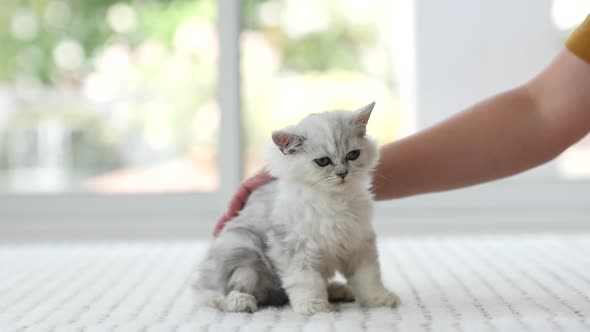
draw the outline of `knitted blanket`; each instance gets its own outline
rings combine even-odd
[[[381,238],[379,247],[383,277],[387,286],[399,294],[403,302],[398,309],[364,309],[353,303],[341,304],[337,312],[306,317],[296,314],[287,306],[279,308],[265,308],[253,314],[226,314],[210,308],[195,308],[188,279],[207,246],[206,241],[73,242],[0,244],[0,331],[323,331],[590,331],[590,234],[573,235],[410,236]]]

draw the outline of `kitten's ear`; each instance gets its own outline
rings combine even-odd
[[[297,152],[305,140],[305,137],[292,134],[288,133],[284,131],[276,131],[272,133],[272,139],[275,144],[281,151],[284,155],[291,154]]]
[[[353,124],[359,136],[364,136],[366,133],[366,126],[370,117],[372,111],[375,105],[375,102],[373,102],[354,112],[356,113],[353,120]]]

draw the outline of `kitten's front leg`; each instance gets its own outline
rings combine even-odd
[[[359,302],[361,306],[370,307],[396,307],[400,302],[399,298],[396,294],[384,287],[382,282],[377,252],[374,240],[372,240],[363,250],[356,255],[355,259],[351,260],[345,274],[348,282],[352,289],[354,295]]]
[[[283,286],[287,293],[291,305],[294,311],[301,314],[310,315],[321,312],[330,312],[334,310],[333,306],[328,302],[327,285],[326,281],[319,272],[308,268],[299,269],[295,268],[290,268],[282,277]]]

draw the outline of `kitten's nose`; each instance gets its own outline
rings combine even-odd
[[[339,172],[335,174],[343,179],[345,178],[348,173],[348,171],[342,171],[344,172]]]

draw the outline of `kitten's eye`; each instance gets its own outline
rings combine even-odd
[[[350,161],[358,159],[358,158],[360,154],[360,150],[352,150],[354,151],[350,151],[346,156],[346,159]]]
[[[332,163],[331,159],[328,157],[324,157],[320,158],[314,159],[315,162],[318,166],[323,167],[324,167]]]

